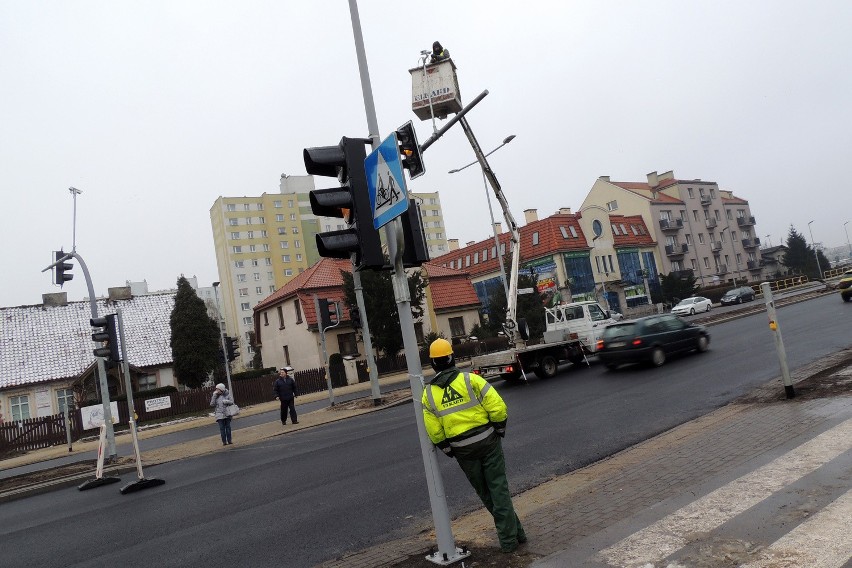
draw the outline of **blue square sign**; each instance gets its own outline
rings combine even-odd
[[[380,228],[407,211],[409,203],[408,194],[399,152],[396,133],[392,132],[371,154],[366,157],[364,162],[370,200],[372,208],[374,229]]]

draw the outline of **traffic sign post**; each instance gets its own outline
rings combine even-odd
[[[369,195],[373,213],[373,223],[375,229],[379,229],[405,212],[409,205],[408,194],[400,156],[397,136],[394,131],[372,152],[364,160]]]

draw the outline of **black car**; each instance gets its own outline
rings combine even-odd
[[[597,344],[597,354],[608,369],[615,369],[621,364],[646,362],[656,366],[661,366],[670,354],[694,350],[704,353],[709,347],[710,337],[706,327],[689,323],[672,314],[662,314],[611,324],[605,329],[602,338]]]
[[[744,287],[740,287],[727,291],[720,300],[720,304],[725,305],[740,304],[744,302],[755,300],[755,292],[751,287],[746,286]]]

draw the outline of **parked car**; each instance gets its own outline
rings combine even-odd
[[[841,296],[844,301],[848,302],[852,301],[852,269],[851,269],[844,272],[841,279],[838,283],[837,287],[840,291]]]
[[[744,302],[753,301],[755,298],[755,293],[753,289],[747,285],[743,287],[739,287],[728,291],[721,297],[720,301],[721,305],[725,305],[740,304]]]
[[[683,300],[671,309],[671,313],[677,315],[692,315],[698,312],[710,312],[712,303],[709,299],[702,297],[691,297]]]
[[[702,353],[709,348],[710,337],[706,327],[687,322],[676,316],[668,314],[661,314],[610,324],[604,331],[602,338],[597,344],[597,355],[607,368],[613,370],[622,364],[648,362],[657,367],[662,365],[670,354],[694,350]]]

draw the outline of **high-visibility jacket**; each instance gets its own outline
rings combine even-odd
[[[505,432],[507,417],[507,408],[502,398],[493,387],[480,376],[472,373],[463,373],[454,368],[438,374],[425,388],[421,401],[427,433],[431,442],[449,454],[448,448],[459,449],[482,442],[495,434],[502,436]]]

